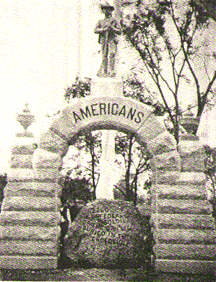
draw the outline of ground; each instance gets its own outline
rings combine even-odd
[[[1,272],[0,281],[138,281],[163,282],[182,281],[207,282],[215,281],[215,277],[207,275],[188,275],[166,274],[161,273],[157,274],[152,270],[148,271],[142,268],[134,269],[116,269],[112,270],[104,269],[97,269],[95,268],[89,269],[69,268],[71,269],[41,270],[2,270]]]

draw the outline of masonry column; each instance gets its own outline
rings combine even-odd
[[[2,205],[2,210],[0,216],[0,268],[19,269],[29,269],[52,268],[57,268],[58,245],[57,243],[60,233],[60,226],[59,228],[60,216],[59,212],[60,206],[60,201],[57,196],[58,188],[55,183],[57,172],[53,169],[33,169],[33,154],[36,147],[33,134],[26,130],[34,120],[34,116],[31,115],[27,104],[22,113],[17,115],[17,119],[24,128],[24,132],[16,133],[15,143],[12,149],[10,164],[10,170],[8,173],[8,183],[4,190],[4,197]]]
[[[157,182],[156,186],[157,200],[156,206],[157,210],[157,214],[153,215],[154,234],[155,242],[154,251],[156,259],[155,264],[156,271],[166,272],[193,273],[205,273],[207,274],[216,272],[215,256],[216,250],[216,235],[214,219],[212,215],[212,207],[207,198],[207,193],[205,185],[206,179],[204,172],[205,167],[204,165],[205,153],[201,143],[199,141],[198,137],[188,131],[189,125],[189,120],[184,120],[187,124],[186,128],[187,133],[182,136],[178,146],[178,150],[181,158],[181,171],[179,179],[172,181],[162,180]]]

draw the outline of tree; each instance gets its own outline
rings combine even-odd
[[[96,188],[99,177],[98,167],[100,154],[101,154],[101,147],[100,132],[98,131],[93,132],[89,130],[85,130],[85,132],[82,132],[76,136],[75,141],[73,140],[71,145],[75,146],[79,151],[84,150],[86,154],[90,154],[90,160],[85,168],[80,165],[75,168],[77,176],[81,174],[81,170],[84,169],[85,171],[85,177],[89,181],[89,185],[91,185],[92,195],[92,199],[96,198],[95,191],[96,193]],[[67,88],[64,96],[66,101],[69,103],[74,98],[81,98],[85,97],[90,94],[90,88],[91,78],[85,78],[81,80],[77,77],[75,81],[71,86]]]
[[[133,202],[136,206],[137,202],[138,178],[140,174],[149,169],[149,165],[150,153],[148,152],[146,147],[143,147],[138,144],[135,139],[134,134],[129,133],[127,134],[121,133],[116,135],[116,144],[115,149],[117,154],[121,154],[124,160],[123,164],[125,168],[125,172],[123,180],[120,185],[116,185],[116,189],[119,190],[125,200]]]
[[[62,186],[62,191],[61,200],[62,204],[66,204],[69,199],[74,203],[76,203],[78,199],[79,200],[84,201],[82,202],[86,203],[92,200],[92,193],[90,190],[90,186],[91,186],[89,182],[85,177],[81,178],[81,179],[77,177],[72,179],[70,176],[71,170],[69,170],[64,177],[61,178],[59,182]]]
[[[214,0],[196,0],[197,3],[202,5],[206,11],[209,15],[211,17],[216,21],[216,1]]]
[[[201,6],[192,0],[178,1],[165,0],[163,1],[157,0],[151,5],[147,5],[142,1],[136,1],[136,12],[121,21],[124,34],[127,40],[139,54],[144,68],[154,83],[156,87],[172,125],[172,132],[177,142],[179,141],[180,119],[182,112],[179,101],[179,94],[186,83],[194,86],[194,93],[196,93],[197,107],[196,117],[200,118],[203,112],[205,105],[209,102],[211,95],[215,94],[215,89],[212,89],[216,79],[216,73],[215,68],[208,72],[204,59],[202,69],[203,73],[206,77],[207,82],[202,78],[200,79],[195,67],[197,58],[201,55],[203,44],[199,41],[202,31],[208,27],[209,19],[208,15]],[[210,52],[206,55],[216,64],[216,52]]]

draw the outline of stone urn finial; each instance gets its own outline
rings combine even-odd
[[[34,115],[31,114],[28,106],[28,103],[25,103],[25,107],[22,111],[21,113],[17,113],[17,117],[16,119],[23,127],[26,132],[27,130],[27,129],[35,120],[35,119]]]
[[[198,117],[194,117],[194,115],[191,111],[191,106],[188,106],[188,107],[182,118],[180,122],[180,125],[186,130],[187,134],[186,135],[188,136],[183,136],[183,139],[197,139],[196,132],[199,125],[199,119]],[[189,138],[186,138],[187,137]]]

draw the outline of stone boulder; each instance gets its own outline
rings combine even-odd
[[[72,261],[77,262],[82,266],[103,268],[132,267],[137,266],[143,263],[147,255],[145,251],[147,238],[149,233],[149,228],[144,223],[140,214],[136,208],[131,203],[120,200],[110,200],[100,199],[86,205],[80,212],[69,228],[68,232],[65,238],[65,253]]]

